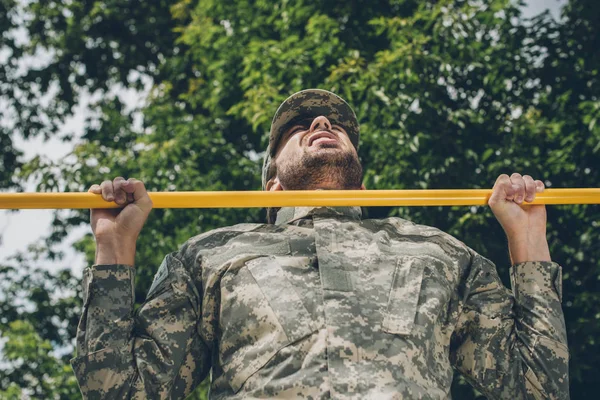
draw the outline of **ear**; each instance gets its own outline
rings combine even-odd
[[[365,183],[361,184],[360,190],[366,190],[366,188],[364,184]]]
[[[278,178],[279,177],[273,177],[267,182],[266,187],[266,191],[282,191],[284,190]]]

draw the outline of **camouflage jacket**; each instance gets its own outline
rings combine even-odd
[[[242,224],[211,231],[188,240],[179,251],[166,256],[158,271],[144,304],[134,312],[134,268],[121,265],[96,265],[86,269],[84,280],[84,308],[77,335],[77,356],[71,362],[85,398],[183,399],[211,372],[211,399],[265,398],[449,399],[454,367],[488,398],[510,399],[537,398],[568,399],[568,352],[561,303],[561,267],[554,262],[525,262],[511,267],[512,293],[503,286],[493,264],[445,232],[398,218],[362,219],[359,208],[281,208],[276,224]]]

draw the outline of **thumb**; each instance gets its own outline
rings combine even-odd
[[[150,198],[143,182],[139,180],[134,178],[130,178],[122,185],[123,189],[128,195],[133,197],[133,203],[137,205],[143,212],[149,213],[153,206],[152,200]]]
[[[492,207],[499,204],[503,204],[505,201],[513,199],[517,189],[513,186],[511,181],[508,175],[503,174],[499,176],[494,185],[492,193],[488,202],[488,204]]]

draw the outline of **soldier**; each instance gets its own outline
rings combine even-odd
[[[77,357],[71,361],[84,398],[121,398],[183,399],[211,372],[211,397],[215,399],[265,398],[449,399],[454,367],[488,398],[508,399],[539,398],[568,399],[568,351],[561,302],[561,267],[551,260],[546,239],[546,214],[544,205],[527,206],[544,187],[543,182],[516,173],[497,177],[489,204],[507,234],[512,266],[510,273],[512,292],[503,286],[492,263],[447,233],[398,218],[362,219],[360,207],[299,207],[268,210],[268,224],[242,224],[213,230],[189,239],[179,250],[164,257],[143,305],[134,312],[134,259],[136,239],[153,205],[141,180],[117,178],[92,186],[89,190],[125,207],[121,210],[92,210],[91,222],[97,245],[96,263],[84,272],[84,307],[77,337]],[[351,107],[334,93],[312,89],[293,94],[277,110],[271,128],[262,177],[264,190],[335,189],[364,189],[358,156],[359,126]]]

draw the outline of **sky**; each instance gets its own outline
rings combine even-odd
[[[53,210],[25,210],[14,212],[0,210],[0,236],[2,240],[0,244],[0,262],[8,259],[17,252],[27,252],[27,248],[49,233],[53,214]],[[24,152],[25,159],[30,159],[38,155],[54,160],[58,160],[68,155],[72,148],[72,144],[53,139],[44,142],[42,138],[37,138],[27,141],[17,137],[15,145]],[[62,250],[66,256],[58,262],[41,261],[38,266],[54,271],[63,268],[69,268],[80,277],[85,263],[84,257],[71,249],[72,243],[87,233],[92,233],[88,225],[74,230],[58,249]],[[523,10],[523,17],[528,18],[549,9],[554,17],[558,19],[560,15],[560,8],[568,1],[564,0],[525,0],[526,5]],[[89,114],[86,106],[91,101],[89,97],[83,96],[73,117],[68,120],[63,128],[64,132],[73,132],[80,135],[83,133],[84,120]],[[121,87],[117,92],[121,99],[128,107],[132,108],[140,104],[145,99],[145,93],[138,93]],[[33,191],[34,187],[31,183],[26,191]]]

